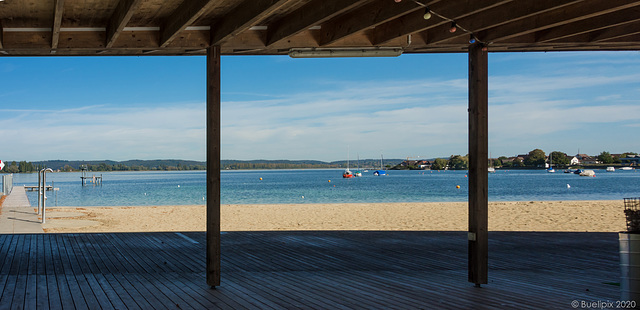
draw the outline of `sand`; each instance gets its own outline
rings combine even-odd
[[[467,231],[467,202],[438,203],[367,203],[311,204],[249,205],[221,205],[221,231],[317,230],[399,230],[422,231]],[[561,231],[584,232],[618,232],[626,229],[622,200],[607,201],[541,201],[519,202],[490,202],[489,207],[489,231]],[[69,207],[47,208],[47,222],[43,227],[47,233],[97,232],[143,232],[166,231],[204,231],[206,227],[206,211],[203,205],[186,206],[97,207]]]

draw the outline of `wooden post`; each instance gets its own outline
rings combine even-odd
[[[469,230],[468,234],[469,268],[468,280],[477,286],[488,283],[488,175],[488,55],[482,43],[474,43],[469,48],[469,169],[468,175],[469,189]]]
[[[206,266],[207,284],[212,287],[219,286],[221,277],[221,258],[220,235],[220,174],[221,124],[220,126],[221,94],[220,55],[221,51],[220,46],[212,46],[207,49],[207,166],[207,225]]]

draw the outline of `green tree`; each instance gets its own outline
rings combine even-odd
[[[431,170],[443,170],[446,168],[447,164],[447,160],[440,158],[436,158],[432,164],[431,166]]]
[[[604,164],[610,164],[614,162],[614,158],[613,157],[609,152],[603,151],[597,157],[598,161],[599,161]]]
[[[550,153],[550,155],[552,158],[553,165],[568,165],[570,162],[569,158],[567,157],[566,153],[564,153],[559,151],[555,151]]]
[[[507,160],[509,159],[505,156],[501,156],[497,159],[499,160],[502,167],[511,167],[513,163]]]
[[[468,157],[466,156],[456,155],[452,155],[450,158],[449,162],[449,166],[451,169],[458,170],[463,170],[468,169]]]
[[[511,166],[514,167],[523,167],[524,165],[524,164],[520,158],[515,158],[512,163]]]
[[[19,169],[17,163],[14,161],[3,169],[7,173],[19,173]]]
[[[524,160],[524,164],[531,167],[544,166],[546,159],[546,157],[545,152],[539,149],[535,149],[531,151],[530,151],[527,158]]]

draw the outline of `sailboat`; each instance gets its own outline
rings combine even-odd
[[[384,167],[383,164],[383,157],[381,154],[381,166],[380,170],[376,170],[373,174],[375,176],[386,175],[386,172],[383,167]]]
[[[362,176],[362,172],[360,171],[359,164],[359,155],[358,153],[357,169],[354,174],[355,177],[360,177]]]
[[[490,173],[495,173],[496,171],[494,166],[493,165],[493,159],[490,158],[489,161],[490,159],[490,165],[487,169],[489,174]]]
[[[547,170],[548,173],[554,173],[556,172],[552,165],[552,154],[550,154],[549,159],[549,168]]]
[[[354,176],[354,175],[349,169],[349,152],[348,150],[348,155],[347,168],[343,173],[343,178],[353,178]]]

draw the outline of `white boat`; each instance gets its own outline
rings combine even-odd
[[[554,173],[556,172],[552,165],[552,154],[550,154],[549,159],[549,167],[546,171],[549,173]]]
[[[358,153],[357,169],[354,174],[355,177],[360,177],[362,176],[362,172],[360,171],[359,164],[359,155]]]
[[[619,169],[625,171],[630,171],[634,169],[631,167],[623,167]]]
[[[493,164],[493,161],[490,157],[489,162],[490,160],[490,164],[487,170],[488,170],[489,173],[494,173],[496,172],[495,168]]]
[[[608,172],[614,172],[615,170],[615,168],[613,167],[607,167],[606,170]]]
[[[386,175],[386,171],[384,169],[383,162],[383,158],[381,154],[381,166],[380,170],[376,170],[373,174],[375,176]]]
[[[582,170],[579,175],[582,176],[595,177],[595,171],[591,170]]]
[[[349,169],[349,149],[348,152],[348,157],[347,164],[347,168],[343,173],[343,178],[353,178],[354,176],[354,175]]]

